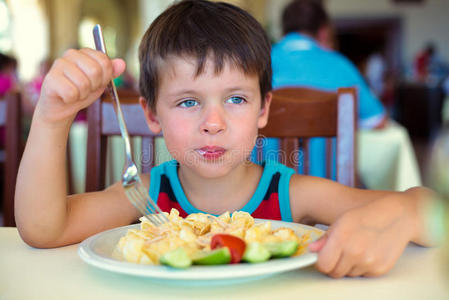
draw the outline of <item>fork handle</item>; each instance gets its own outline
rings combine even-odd
[[[113,99],[113,106],[117,116],[118,121],[121,134],[125,142],[125,150],[129,160],[132,160],[131,151],[130,141],[129,134],[127,128],[121,108],[115,84],[112,79],[108,85],[107,84],[107,89]],[[102,32],[101,26],[98,24],[96,24],[93,29],[93,34],[96,50],[100,51],[107,55],[107,52]]]

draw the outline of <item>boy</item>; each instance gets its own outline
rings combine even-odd
[[[248,163],[248,157],[254,145],[258,129],[266,125],[271,101],[270,44],[261,26],[245,11],[228,4],[199,1],[182,1],[169,8],[154,21],[144,36],[139,49],[141,104],[146,116],[149,128],[154,132],[163,132],[167,147],[177,163],[168,162],[143,175],[143,180],[151,195],[166,212],[173,206],[186,213],[201,211],[214,214],[239,210],[249,211],[254,216],[264,216],[288,221],[331,224],[327,236],[310,246],[312,251],[319,251],[318,269],[334,277],[381,275],[391,268],[410,240],[428,246],[424,231],[424,225],[418,211],[430,192],[422,188],[411,189],[403,193],[353,189],[328,180],[293,174],[293,170],[279,164],[268,162],[263,166]],[[16,220],[19,231],[25,242],[34,247],[56,247],[79,242],[90,235],[111,228],[129,224],[138,218],[139,214],[125,196],[120,183],[116,183],[103,191],[67,196],[65,182],[65,150],[70,124],[77,112],[97,99],[112,78],[119,75],[125,68],[122,59],[111,60],[101,53],[90,49],[68,50],[63,57],[57,60],[46,77],[19,172],[16,196]]]

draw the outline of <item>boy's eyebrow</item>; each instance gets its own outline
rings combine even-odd
[[[187,94],[196,94],[199,92],[201,92],[201,90],[187,89],[181,89],[181,90],[170,93],[170,96],[177,96]],[[246,88],[243,86],[235,86],[237,87],[232,87],[225,89],[225,92],[229,93],[234,92],[242,91],[246,92],[250,92],[251,90],[252,89],[248,87]]]

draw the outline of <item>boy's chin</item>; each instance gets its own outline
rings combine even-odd
[[[240,164],[243,163],[232,161],[228,161],[220,159],[215,160],[207,159],[203,159],[205,160],[200,160],[194,163],[186,164],[188,168],[199,176],[208,179],[219,178],[227,175]]]

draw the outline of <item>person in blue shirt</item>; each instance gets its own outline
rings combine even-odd
[[[294,0],[284,8],[282,16],[282,27],[284,36],[272,49],[273,89],[290,86],[296,86],[331,91],[335,91],[341,87],[356,87],[358,95],[358,127],[363,129],[382,128],[386,121],[386,114],[383,105],[370,90],[362,76],[352,62],[341,54],[331,49],[332,35],[332,29],[329,17],[320,1],[306,0]],[[316,138],[311,140],[311,175],[325,177],[325,143],[323,138]],[[273,138],[265,142],[264,158],[268,153],[272,154],[279,144]],[[332,173],[335,174],[335,166]]]

